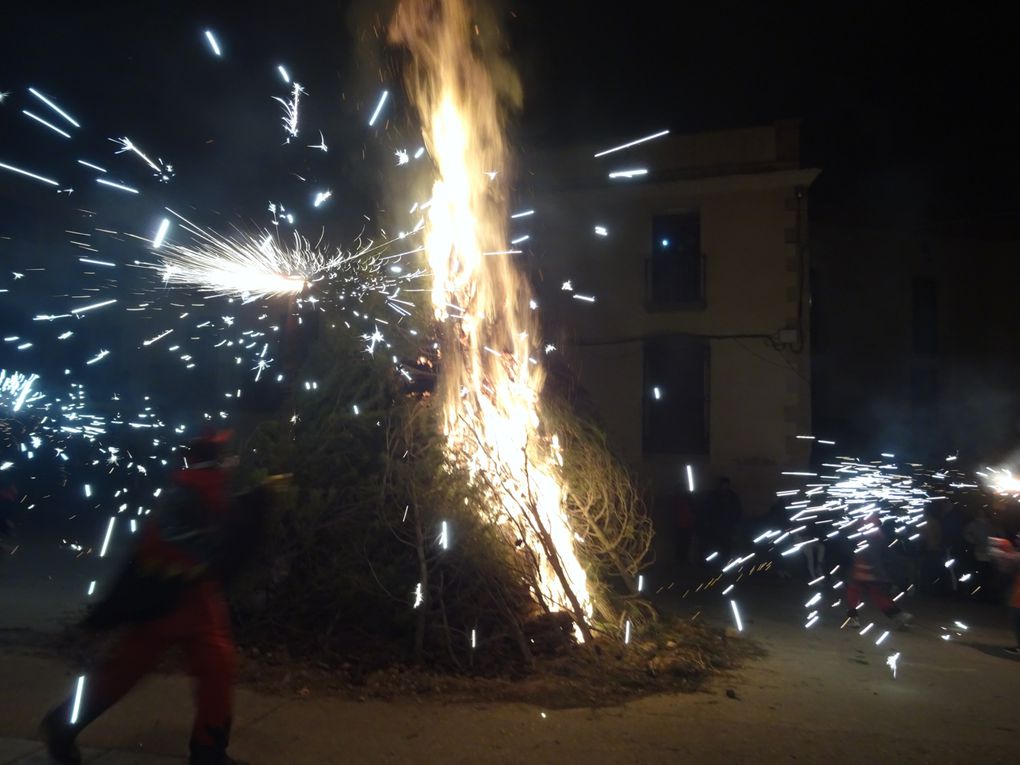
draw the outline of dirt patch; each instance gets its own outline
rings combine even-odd
[[[737,667],[745,660],[763,655],[763,650],[754,642],[711,627],[678,622],[657,625],[653,636],[646,640],[604,648],[596,642],[594,650],[579,645],[552,655],[536,657],[532,669],[492,676],[463,673],[440,673],[398,663],[365,672],[355,660],[334,658],[298,659],[288,656],[285,649],[266,650],[253,647],[245,648],[241,679],[269,693],[307,697],[339,695],[360,700],[424,697],[444,702],[523,702],[554,709],[613,705],[655,693],[696,691],[710,675]]]
[[[381,663],[378,654],[369,659],[328,655],[295,656],[284,646],[242,646],[239,651],[238,681],[262,692],[293,697],[340,697],[354,700],[424,698],[443,703],[482,702],[523,702],[551,709],[615,705],[650,694],[697,691],[711,675],[739,667],[744,661],[765,655],[759,644],[724,629],[678,621],[656,623],[645,639],[632,641],[629,645],[596,641],[593,648],[575,645],[535,657],[533,666],[526,670],[520,667],[499,673],[484,670],[455,672],[436,671],[393,661]],[[56,635],[23,630],[3,630],[0,639],[5,649],[26,654],[59,658],[74,667],[89,669],[109,650],[117,635],[98,635],[70,627]],[[157,667],[157,673],[173,674],[186,672],[181,654],[172,650]]]

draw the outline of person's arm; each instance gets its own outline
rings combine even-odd
[[[1020,552],[1013,548],[1012,544],[1007,540],[992,537],[988,539],[989,545],[989,554],[999,567],[1005,571],[1012,571],[1020,568]]]

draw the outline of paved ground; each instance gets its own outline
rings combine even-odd
[[[238,690],[234,753],[259,765],[299,765],[337,762],[510,763],[803,763],[1014,763],[1019,726],[1020,663],[998,650],[1008,639],[1003,613],[992,607],[942,602],[912,604],[918,624],[910,633],[895,633],[877,647],[878,625],[865,637],[839,629],[836,617],[805,631],[802,624],[804,587],[763,581],[740,586],[746,632],[762,641],[770,655],[694,694],[653,697],[609,709],[548,710],[523,704],[444,704],[433,701],[359,702],[338,698],[296,698],[269,696],[244,687]],[[83,745],[99,748],[94,761],[107,765],[181,762],[190,716],[187,679],[176,675],[152,677],[84,735]],[[73,685],[75,672],[53,659],[8,650],[0,664],[0,737],[0,762],[44,763],[27,743],[42,712]],[[0,614],[9,622],[19,595],[0,582]],[[970,629],[946,642],[942,628],[959,620]],[[884,660],[895,651],[902,653],[895,681]],[[677,599],[673,608],[691,610],[699,604]]]

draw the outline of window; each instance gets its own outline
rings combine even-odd
[[[708,383],[709,357],[707,341],[695,338],[672,337],[649,340],[644,343],[643,450],[651,454],[708,454]]]
[[[917,353],[936,353],[938,349],[937,302],[937,285],[934,279],[920,277],[913,279],[912,290],[912,326],[913,350]]]
[[[646,295],[648,303],[653,306],[702,306],[704,302],[704,287],[703,260],[700,247],[700,218],[697,210],[683,213],[654,216],[652,223],[652,241],[651,254],[646,265]]]

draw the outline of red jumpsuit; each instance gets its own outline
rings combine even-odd
[[[848,616],[853,618],[861,604],[864,594],[885,616],[894,617],[901,611],[888,595],[890,580],[881,559],[880,545],[884,539],[880,537],[854,555],[852,573],[847,585]]]
[[[183,648],[191,674],[196,678],[196,709],[191,742],[192,750],[222,751],[226,749],[231,721],[233,679],[235,671],[235,647],[231,636],[229,614],[221,586],[210,568],[218,539],[217,528],[222,526],[228,509],[227,475],[218,468],[178,471],[172,476],[180,497],[145,526],[135,560],[143,573],[162,579],[181,578],[187,585],[167,614],[127,627],[111,654],[90,679],[87,705],[88,717],[93,719],[123,696],[152,669],[166,649],[177,644]]]

